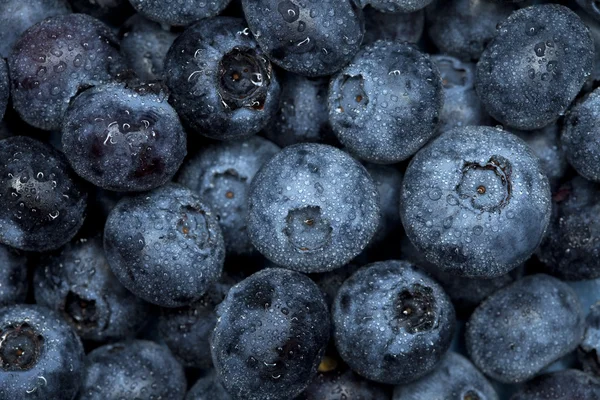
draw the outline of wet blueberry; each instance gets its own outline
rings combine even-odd
[[[227,6],[231,0],[181,0],[175,1],[153,0],[129,0],[135,9],[142,15],[149,19],[163,24],[177,26],[185,26],[202,19],[216,16],[222,12]]]
[[[597,378],[580,371],[571,369],[542,375],[528,382],[515,394],[509,400],[569,400],[573,399],[582,400],[595,400],[600,398],[600,382]]]

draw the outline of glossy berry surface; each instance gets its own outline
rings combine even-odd
[[[48,145],[27,137],[18,136],[0,140],[0,205],[0,242],[22,250],[33,251],[45,251],[59,248],[73,238],[83,223],[86,209],[87,195],[65,160],[64,155]]]
[[[510,400],[568,400],[572,399],[585,400],[592,400],[600,397],[600,382],[597,377],[592,376],[577,370],[563,370],[565,371],[556,372],[542,375],[525,384],[523,388],[513,395]]]
[[[62,130],[63,151],[77,174],[98,187],[110,190],[127,192],[132,191],[147,191],[162,185],[171,179],[181,165],[186,154],[186,135],[177,114],[167,101],[167,95],[163,93],[154,94],[151,87],[128,88],[117,84],[109,84],[92,88],[79,95],[72,103],[66,113]]]
[[[407,236],[428,261],[448,272],[463,276],[489,278],[502,275],[513,269],[530,257],[540,243],[548,225],[551,211],[549,183],[540,166],[539,161],[526,144],[515,136],[501,130],[485,127],[466,127],[447,131],[421,150],[411,161],[404,177],[401,198],[400,212]]]
[[[320,366],[320,370],[316,377],[311,384],[296,400],[335,400],[344,399],[367,400],[390,400],[389,390],[381,385],[375,384],[361,377],[349,369],[334,365],[334,370],[327,371],[329,359],[325,356]],[[333,363],[338,363],[334,359]]]
[[[193,192],[179,185],[168,184],[151,192],[123,198],[111,212],[107,220],[104,233],[104,247],[107,259],[114,273],[122,284],[139,297],[149,302],[165,307],[180,307],[198,300],[221,275],[225,251],[222,234],[216,218],[210,208]]]
[[[438,284],[410,263],[402,261],[386,261],[371,264],[360,269],[347,279],[337,293],[332,311],[336,347],[342,358],[354,371],[371,380],[388,384],[404,384],[417,379],[432,371],[440,361],[442,354],[448,350],[455,326],[455,314],[450,300]]]
[[[276,268],[267,268],[249,277],[233,287],[217,310],[219,317],[211,341],[213,362],[223,385],[233,399],[256,400],[273,400],[283,398],[293,398],[301,393],[315,376],[330,335],[330,319],[327,307],[317,286],[307,277],[297,272]]]
[[[8,68],[5,60],[0,60],[0,120],[2,119],[6,110],[8,104],[10,92],[10,85],[8,73]]]
[[[149,19],[163,24],[177,26],[185,26],[202,19],[216,16],[225,9],[231,0],[187,0],[172,2],[174,1],[152,0],[129,0],[135,9],[142,15]]]
[[[364,249],[375,233],[378,226],[380,209],[377,189],[372,179],[364,168],[347,154],[331,146],[315,144],[300,144],[285,148],[262,167],[252,182],[248,196],[248,233],[253,244],[262,254],[277,265],[303,272],[323,272],[335,269],[347,263]]]

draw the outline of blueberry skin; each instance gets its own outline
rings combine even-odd
[[[510,400],[569,400],[573,399],[582,400],[595,400],[600,398],[600,382],[597,378],[577,370],[571,369],[542,375],[535,378],[523,386],[517,393],[512,396]]]
[[[211,286],[201,299],[183,308],[170,309],[162,308],[158,323],[158,328],[161,338],[184,367],[207,369],[212,366],[211,352],[209,338],[216,324],[217,316],[215,309],[223,300],[234,282],[230,280],[223,280]]]
[[[432,56],[433,61],[437,66],[441,75],[445,98],[443,107],[440,118],[440,123],[438,128],[440,132],[455,128],[472,125],[489,125],[491,121],[476,93],[474,84],[475,78],[475,68],[473,64],[461,61],[456,58],[445,55]]]
[[[27,276],[27,259],[25,255],[21,254],[6,246],[0,244],[0,307],[20,303],[24,303],[28,292],[29,284]]]
[[[414,382],[404,385],[395,387],[393,400],[420,400],[425,399],[448,400],[464,399],[483,400],[498,400],[498,396],[494,388],[484,376],[468,359],[457,353],[450,351],[445,355],[440,363],[432,373]]]
[[[84,221],[87,201],[87,194],[69,167],[64,155],[48,145],[24,136],[15,136],[0,141],[0,160],[5,160],[0,166],[0,242],[19,249],[29,251],[45,251],[57,249],[74,237]]]
[[[334,76],[330,84],[329,97],[329,115],[331,124],[338,139],[352,154],[366,161],[382,164],[395,163],[407,159],[435,135],[444,102],[444,94],[438,69],[428,56],[409,44],[397,42],[378,41],[361,49],[351,64]]]
[[[584,9],[587,14],[595,19],[595,20],[600,21],[600,6],[597,1],[593,0],[576,0],[577,4]]]
[[[121,51],[125,60],[128,65],[142,81],[150,81],[163,79],[164,65],[164,60],[169,49],[178,35],[163,28],[160,24],[146,19],[140,15],[136,14],[125,22],[121,29]]]
[[[296,2],[289,0],[242,0],[243,9],[250,30],[271,61],[285,70],[306,76],[324,76],[333,74],[349,63],[358,51],[365,32],[363,15],[354,0],[323,0],[316,2]]]
[[[436,0],[425,10],[429,36],[442,53],[459,58],[464,61],[478,60],[486,47],[496,34],[496,26],[510,16],[516,7],[509,3],[495,3],[485,0]]]
[[[383,13],[371,7],[368,7],[363,10],[365,19],[365,25],[366,29],[362,45],[371,44],[379,40],[408,42],[413,43],[418,43],[424,31],[425,19],[425,13],[423,9],[409,13]]]
[[[594,40],[595,50],[594,67],[592,75],[594,81],[600,81],[600,22],[596,20],[587,12],[581,9],[575,11],[578,15],[586,25],[589,29],[593,39]]]
[[[578,357],[584,371],[596,376],[600,375],[600,302],[596,302],[589,310],[589,313],[586,318],[586,325],[583,339],[578,348]]]
[[[317,376],[306,390],[298,397],[294,400],[339,400],[343,399],[358,400],[389,400],[390,396],[387,391],[383,386],[367,380],[354,373],[350,370],[337,369],[330,372],[319,372]]]
[[[74,331],[52,310],[36,305],[15,305],[0,308],[0,329],[2,333],[2,343],[0,343],[0,392],[4,399],[59,400],[70,400],[74,399],[80,385],[84,369],[84,357],[83,346]]]
[[[202,19],[213,17],[218,15],[227,7],[231,0],[186,0],[182,1],[146,0],[129,0],[132,5],[140,14],[149,19],[163,24],[175,26],[185,26]]]
[[[564,126],[561,137],[561,143],[567,159],[570,165],[574,167],[578,174],[591,181],[600,182],[600,166],[598,166],[598,160],[600,157],[600,126],[599,122],[600,106],[600,89],[596,89],[586,97],[584,101],[574,106],[569,112],[565,120]]]
[[[381,12],[392,13],[411,13],[422,9],[428,6],[433,0],[356,0],[354,1],[363,8],[368,5]]]
[[[214,370],[211,370],[207,375],[199,379],[192,387],[186,395],[185,400],[232,400],[232,398],[225,390],[219,380]]]
[[[100,236],[87,239],[79,239],[68,244],[58,252],[42,258],[34,273],[35,303],[57,310],[82,339],[98,341],[117,340],[135,335],[149,317],[149,306],[122,286],[112,272],[107,262]]]
[[[348,263],[365,248],[376,232],[380,218],[379,196],[374,182],[362,165],[342,151],[328,145],[316,144],[299,144],[285,148],[261,168],[252,181],[248,196],[248,233],[253,244],[267,259],[283,267],[307,273],[330,271]]]
[[[221,275],[225,252],[222,234],[215,215],[210,209],[198,196],[188,189],[176,184],[167,184],[151,192],[123,198],[111,212],[106,223],[104,234],[104,246],[107,259],[114,273],[122,284],[139,297],[151,303],[164,307],[181,307],[198,300]]]
[[[515,136],[499,129],[486,127],[465,127],[447,131],[424,148],[411,160],[404,177],[400,205],[400,214],[408,237],[427,260],[446,272],[467,277],[491,278],[502,275],[517,267],[531,256],[540,243],[548,225],[551,213],[551,199],[548,179],[543,173],[538,159],[524,142]]]
[[[216,310],[219,316],[211,341],[213,362],[223,385],[233,400],[263,400],[292,399],[306,389],[316,374],[319,363],[329,339],[330,329],[329,312],[318,287],[307,277],[297,272],[276,268],[266,268],[252,275],[233,287]]]
[[[544,239],[537,252],[538,257],[545,265],[545,271],[561,279],[572,280],[583,280],[600,278],[600,245],[597,239],[600,235],[600,222],[597,215],[600,210],[600,186],[580,177],[576,177],[565,183],[553,196],[554,202],[551,223]]]
[[[281,147],[308,142],[329,142],[333,136],[329,122],[327,103],[329,78],[309,78],[286,72],[281,74],[282,80],[281,104],[278,112],[264,130],[264,136]]]
[[[127,192],[151,190],[168,182],[175,174],[181,165],[186,154],[186,134],[176,112],[167,101],[167,95],[163,93],[155,94],[143,87],[137,88],[129,88],[119,84],[108,84],[88,89],[75,98],[66,113],[62,130],[62,138],[63,150],[76,173],[96,186],[110,190]]]
[[[247,192],[258,169],[279,152],[280,148],[276,145],[265,139],[258,137],[252,137],[243,141],[233,141],[210,146],[203,149],[186,163],[179,174],[178,182],[196,192],[211,208],[219,221],[223,234],[228,255],[251,255],[255,250],[248,236],[246,227],[247,205]]]
[[[118,41],[107,26],[94,18],[84,14],[70,14],[49,18],[29,28],[15,44],[8,60],[11,82],[13,106],[23,120],[34,127],[47,130],[59,130],[69,103],[82,89],[104,83],[116,77],[124,68],[118,48]]]
[[[439,285],[425,274],[408,262],[391,260],[370,264],[360,269],[344,282],[335,299],[332,312],[336,346],[343,360],[356,372],[373,381],[389,384],[403,384],[417,379],[432,371],[450,346],[455,327],[455,313],[450,300]]]
[[[471,359],[480,370],[495,380],[506,383],[518,383],[530,379],[551,363],[575,349],[583,338],[584,316],[577,295],[569,286],[557,279],[543,274],[538,274],[525,277],[498,291],[486,299],[473,313],[468,323],[465,336],[467,349]]]
[[[87,355],[85,376],[79,393],[78,400],[136,399],[158,399],[183,400],[186,392],[186,381],[183,369],[167,348],[150,341],[140,340],[132,340],[105,345],[94,350]]]
[[[592,72],[594,57],[594,44],[589,31],[577,15],[564,6],[552,4],[527,7],[513,12],[510,17],[501,23],[495,37],[483,52],[477,65],[476,88],[483,105],[492,117],[510,127],[525,130],[539,129],[557,120],[566,110]]]
[[[10,84],[9,80],[7,63],[3,58],[0,61],[0,120],[2,120],[4,116],[7,107],[10,94]]]
[[[13,45],[26,30],[33,25],[49,17],[71,13],[71,8],[66,0],[3,0],[0,4],[0,25],[2,28],[0,31],[0,56],[6,58],[10,55]]]
[[[166,83],[171,91],[171,102],[188,128],[197,133],[215,139],[236,139],[253,135],[266,126],[276,113],[279,106],[280,87],[271,65],[251,35],[242,19],[226,17],[216,17],[201,21],[185,30],[175,41],[167,54],[165,61]]]

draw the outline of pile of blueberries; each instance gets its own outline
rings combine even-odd
[[[0,400],[600,400],[600,0],[0,0]]]

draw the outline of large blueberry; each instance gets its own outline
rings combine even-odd
[[[476,90],[489,114],[502,123],[517,129],[530,130],[542,128],[558,119],[579,92],[587,78],[591,75],[594,59],[594,44],[589,31],[577,15],[564,6],[553,4],[530,6],[514,12],[500,25],[496,35],[483,53],[477,66]]]
[[[364,167],[344,152],[330,146],[318,144],[299,144],[285,148],[262,167],[253,180],[248,197],[248,234],[255,247],[270,260],[278,265],[303,272],[325,272],[342,266],[358,255],[367,245],[377,230],[380,216],[379,198],[376,186]]]
[[[213,362],[224,387],[234,400],[269,400],[292,399],[306,389],[316,373],[329,338],[330,326],[329,312],[318,287],[307,277],[297,272],[276,268],[267,268],[247,278],[232,288],[217,310],[219,316],[211,341]]]
[[[266,126],[277,111],[279,105],[280,87],[270,63],[248,30],[243,19],[224,17],[216,17],[201,21],[185,30],[174,42],[165,59],[165,67],[166,83],[171,91],[171,100],[182,119],[193,132],[217,139],[230,139],[253,135]]]
[[[437,67],[428,56],[409,44],[398,42],[379,41],[365,47],[358,53],[353,62],[332,78],[329,93],[329,108],[330,122],[337,137],[348,150],[360,158],[371,162],[385,164],[394,163],[407,159],[435,135],[443,105],[444,97],[441,78]]]
[[[111,212],[106,223],[104,235],[104,246],[107,259],[113,271],[121,283],[139,297],[149,302],[165,307],[178,307],[190,304],[200,298],[221,275],[225,252],[222,234],[215,215],[205,203],[189,189],[173,184],[168,184],[151,192],[123,198]]]
[[[438,284],[410,263],[401,261],[386,261],[374,263],[360,269],[344,282],[335,299],[332,311],[336,346],[342,358],[354,371],[371,380],[389,384],[403,384],[419,378],[432,371],[450,346],[455,326],[455,313],[450,300]]]
[[[489,278],[502,275],[515,268],[529,258],[540,243],[550,220],[551,202],[549,184],[537,158],[523,141],[511,134],[498,129],[485,127],[465,127],[447,131],[424,148],[410,161],[403,182],[400,210],[406,233],[417,249],[424,254],[426,259],[446,271],[465,276]]]

